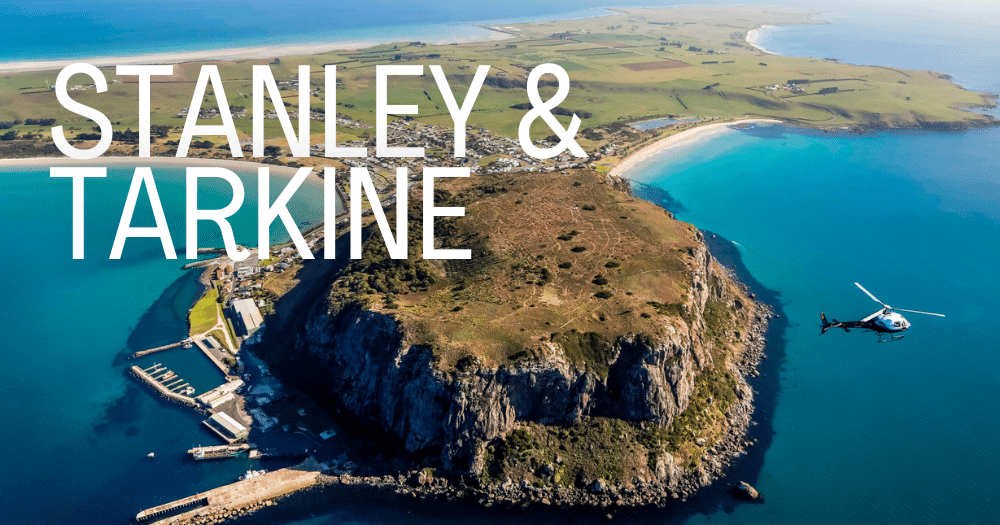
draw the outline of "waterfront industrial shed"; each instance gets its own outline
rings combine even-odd
[[[238,299],[231,302],[227,310],[233,324],[233,328],[237,336],[248,337],[256,332],[264,321],[254,299]]]
[[[224,412],[218,412],[204,421],[206,425],[219,434],[229,442],[245,439],[248,435],[248,429]]]
[[[244,384],[240,378],[234,380],[215,388],[197,397],[197,401],[210,409],[216,408],[235,398],[234,392]]]

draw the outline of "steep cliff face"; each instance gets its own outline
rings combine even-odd
[[[601,375],[568,360],[559,344],[547,341],[537,355],[498,367],[469,366],[447,371],[441,370],[431,347],[407,344],[407,324],[385,314],[353,304],[332,315],[322,303],[312,310],[295,348],[300,365],[322,369],[324,395],[358,417],[401,439],[408,452],[440,457],[442,467],[457,475],[475,475],[483,470],[483,454],[486,444],[504,436],[523,422],[566,427],[576,424],[584,416],[612,418],[668,426],[688,407],[699,372],[715,366],[706,336],[705,310],[709,300],[734,300],[726,294],[728,278],[719,271],[705,247],[701,243],[691,250],[689,311],[682,317],[664,317],[663,331],[655,336],[622,334],[611,342],[606,374]],[[669,454],[661,454],[650,467],[662,482],[678,478],[680,469]]]
[[[631,487],[639,500],[679,497],[708,482],[740,447],[739,437],[749,422],[752,394],[737,367],[759,336],[762,311],[710,256],[701,233],[653,204],[632,197],[627,181],[583,169],[559,173],[514,173],[441,181],[434,194],[438,205],[465,206],[465,217],[436,221],[436,240],[444,248],[470,247],[474,256],[468,261],[430,261],[420,258],[421,238],[409,238],[410,259],[393,259],[375,234],[364,242],[362,259],[352,262],[334,282],[325,300],[315,304],[280,357],[286,373],[301,371],[299,387],[399,444],[411,458],[511,500],[520,498],[517,486],[583,489],[580,494],[594,494],[590,486]],[[410,232],[421,232],[419,210],[409,209]]]

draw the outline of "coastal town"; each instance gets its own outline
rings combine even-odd
[[[388,124],[388,143],[423,148],[426,153],[423,158],[384,159],[372,156],[338,159],[339,164],[348,167],[364,167],[378,179],[376,187],[380,192],[389,191],[392,186],[389,179],[394,176],[394,169],[399,167],[418,168],[426,164],[445,167],[469,167],[472,173],[499,173],[513,171],[544,172],[585,166],[590,164],[574,157],[567,151],[551,159],[541,160],[526,154],[515,139],[496,135],[486,128],[467,126],[466,155],[462,158],[453,156],[454,130],[449,127],[424,123],[412,117],[391,119]],[[362,134],[369,135],[373,125],[351,119],[348,115],[337,113],[336,120],[338,125],[351,130],[362,130]],[[287,166],[298,166],[299,162],[281,147],[272,145],[265,150],[275,159],[286,156]],[[341,145],[345,147],[361,147],[372,152],[376,146],[376,137],[370,136],[365,139],[350,140]],[[310,146],[310,162],[325,157],[325,144],[317,143]],[[615,154],[617,148],[613,145],[603,145],[596,159]],[[311,108],[310,120],[325,122],[327,115],[317,108]],[[199,118],[214,118],[219,116],[217,108],[201,109]],[[249,118],[244,107],[231,108],[234,120]],[[279,82],[280,89],[297,89],[298,79]],[[246,152],[252,152],[252,140],[244,138],[239,145]],[[263,114],[266,121],[279,118],[274,110],[267,110]],[[537,143],[542,147],[552,147],[556,144],[548,140],[542,140]],[[298,119],[299,111],[290,110],[286,113],[290,119]],[[174,118],[186,118],[188,108],[183,108]],[[211,155],[210,150],[201,153],[193,152],[192,156]],[[412,172],[411,179],[419,181],[420,173]],[[173,129],[170,133],[179,133],[180,129]],[[175,145],[175,141],[168,141],[166,145]]]

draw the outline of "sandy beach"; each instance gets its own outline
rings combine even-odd
[[[400,35],[393,34],[380,39],[332,41],[325,42],[287,44],[268,46],[231,48],[177,52],[156,53],[126,56],[110,56],[47,60],[0,62],[0,75],[32,71],[45,71],[61,69],[70,64],[82,62],[97,66],[112,66],[130,64],[174,64],[197,61],[223,60],[272,59],[279,57],[303,55],[312,55],[334,51],[354,50],[403,39]],[[486,34],[463,38],[455,35],[447,36],[440,40],[425,40],[431,44],[444,44],[502,40],[514,38],[514,35],[485,26],[478,26]]]
[[[747,43],[756,49],[762,52],[769,54],[776,54],[758,45],[758,42],[762,31],[771,28],[776,27],[772,25],[763,25],[759,28],[748,31],[747,35],[745,39]]]
[[[741,119],[739,120],[709,124],[695,127],[661,139],[644,147],[622,160],[610,171],[610,175],[628,178],[630,169],[655,154],[666,149],[675,147],[697,141],[706,139],[716,134],[725,132],[730,126],[753,123],[766,123],[779,124],[783,121],[772,119]]]
[[[82,62],[97,66],[112,66],[130,64],[174,64],[193,61],[254,59],[273,58],[282,56],[318,54],[326,51],[360,49],[374,44],[370,42],[337,42],[339,43],[307,44],[223,49],[181,52],[172,52],[118,57],[113,56],[31,61],[20,61],[0,63],[0,74],[6,74],[33,71],[42,71],[62,69],[68,65]]]

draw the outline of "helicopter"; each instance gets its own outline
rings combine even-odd
[[[878,333],[878,343],[896,341],[904,337],[900,333],[910,327],[910,323],[896,311],[902,311],[944,317],[945,315],[937,313],[919,311],[892,307],[878,299],[860,284],[855,281],[855,285],[876,302],[880,303],[884,307],[861,320],[857,321],[840,322],[833,318],[832,323],[827,321],[825,313],[821,313],[821,335],[825,334],[829,328],[841,328],[846,332],[850,332],[849,328],[860,328],[866,331],[873,331]],[[883,341],[883,336],[887,334],[890,337]]]

